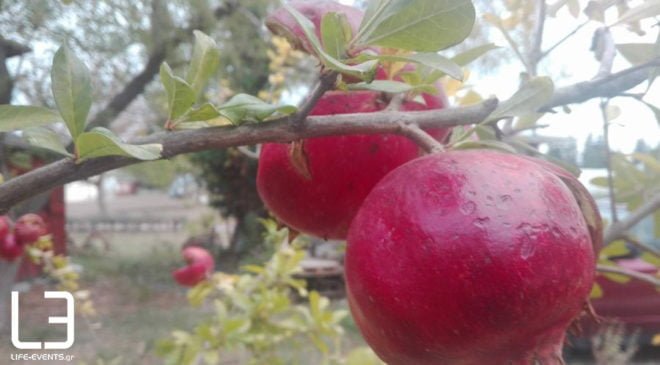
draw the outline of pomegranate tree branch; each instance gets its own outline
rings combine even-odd
[[[435,153],[444,151],[444,148],[442,144],[423,130],[416,124],[408,124],[402,123],[400,129],[401,127],[401,134],[409,138],[428,153]]]
[[[403,134],[401,125],[417,125],[422,128],[476,124],[486,119],[498,105],[497,99],[489,99],[479,104],[465,107],[435,110],[408,112],[391,111],[372,113],[348,114],[324,116],[310,116],[302,120],[300,128],[292,125],[288,116],[260,124],[245,124],[238,126],[218,127],[160,133],[132,141],[137,144],[152,143],[159,143],[163,145],[162,157],[168,158],[187,153],[269,142],[289,142],[302,139],[332,135],[363,134],[380,134],[384,133]],[[141,162],[133,158],[114,156],[106,156],[77,162],[70,158],[63,159],[14,178],[0,185],[0,212],[5,213],[14,205],[37,194],[67,183],[97,175],[106,171]]]
[[[610,225],[604,234],[604,243],[608,243],[625,237],[627,231],[646,217],[652,214],[660,208],[660,194],[656,194],[648,200],[644,204],[634,211],[628,216]]]
[[[556,89],[552,99],[545,106],[541,108],[541,111],[548,111],[555,107],[576,103],[581,103],[594,98],[601,97],[614,97],[640,84],[649,78],[649,69],[660,66],[660,56],[650,61],[607,76],[559,88]]]
[[[334,88],[337,79],[338,73],[331,70],[330,72],[322,73],[317,84],[315,86],[310,93],[308,97],[299,109],[297,113],[292,116],[291,121],[292,124],[297,127],[301,127],[305,118],[309,115],[317,103],[326,92]]]
[[[617,267],[598,264],[597,267],[597,271],[603,273],[610,273],[624,275],[638,280],[643,281],[655,286],[660,287],[660,279],[654,276],[627,269],[617,266]]]
[[[643,251],[649,252],[656,256],[660,257],[660,250],[652,246],[642,242],[639,240],[629,235],[624,235],[622,238],[627,242],[634,246]]]

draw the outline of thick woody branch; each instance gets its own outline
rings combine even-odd
[[[625,218],[616,222],[611,224],[604,234],[604,242],[609,243],[618,239],[625,238],[627,231],[646,217],[652,214],[660,208],[660,194],[657,194]]]
[[[281,118],[274,121],[258,124],[246,124],[234,127],[219,127],[160,133],[132,142],[139,143],[161,143],[163,147],[162,157],[169,158],[177,155],[194,152],[270,142],[288,142],[302,139],[332,135],[363,134],[380,134],[384,133],[403,134],[401,125],[417,125],[422,128],[476,124],[483,121],[497,106],[497,99],[489,99],[482,103],[472,106],[448,109],[410,112],[397,112],[391,111],[374,113],[348,114],[328,116],[310,116],[303,120],[300,126],[292,125],[290,118]],[[0,185],[0,213],[7,212],[13,205],[37,194],[66,183],[90,177],[110,170],[140,162],[134,159],[125,157],[100,157],[77,163],[71,159],[64,159],[14,178]]]

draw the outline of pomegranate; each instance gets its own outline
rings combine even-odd
[[[491,151],[471,150],[432,154],[404,164],[390,173],[373,188],[351,224],[345,262],[349,304],[356,323],[367,341],[379,356],[390,365],[502,365],[563,364],[561,353],[565,329],[582,312],[594,280],[595,256],[589,223],[570,187],[561,180],[569,178],[562,171],[523,157]]]
[[[14,228],[17,242],[21,245],[30,244],[37,241],[42,236],[48,234],[48,229],[42,217],[33,213],[29,213],[22,216],[17,220]]]
[[[24,251],[23,246],[18,243],[14,234],[13,233],[9,233],[0,239],[0,258],[10,262],[15,260],[22,256]]]
[[[303,171],[292,162],[291,144],[267,143],[262,146],[257,177],[257,189],[263,201],[278,219],[296,230],[327,239],[345,239],[351,221],[362,202],[374,185],[391,170],[402,164],[419,156],[419,149],[412,141],[402,136],[386,134],[382,135],[357,135],[322,137],[305,140],[302,146],[306,166]],[[386,105],[379,93],[368,91],[349,92],[333,91],[323,96],[312,111],[311,115],[326,115],[352,113],[367,113],[382,110]],[[446,98],[442,92],[437,96],[424,94],[425,105],[408,99],[402,103],[400,110],[436,109],[446,107]],[[447,132],[446,128],[433,131],[435,138],[443,138]]]
[[[173,271],[172,275],[176,282],[183,286],[191,287],[206,279],[214,271],[215,263],[213,257],[206,249],[194,246],[190,246],[182,249],[182,256],[188,265]]]

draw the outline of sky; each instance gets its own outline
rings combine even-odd
[[[591,79],[598,69],[598,64],[589,48],[592,36],[598,24],[594,23],[586,26],[554,51],[548,60],[552,64],[542,63],[539,71],[539,75],[557,75],[557,70],[561,70],[564,77],[555,81],[557,87]],[[617,98],[610,102],[621,110],[621,115],[610,124],[610,142],[612,149],[627,153],[632,152],[638,139],[644,139],[651,147],[660,143],[660,128],[653,113],[645,106],[639,102],[629,98]],[[549,124],[548,128],[542,129],[538,134],[552,136],[571,136],[577,139],[578,150],[582,150],[588,134],[601,135],[603,127],[598,98],[585,103],[571,105],[571,113],[567,114],[560,111],[556,114],[546,114],[538,124]],[[504,101],[517,90],[519,74],[523,69],[522,64],[510,53],[511,62],[501,68],[497,74],[481,74],[478,69],[472,69],[469,81],[482,96],[495,96]],[[582,13],[577,21],[564,9],[558,13],[556,18],[550,18],[546,23],[544,42],[545,48],[556,42],[586,18]],[[620,27],[613,27],[612,31],[616,43],[654,43],[657,32],[652,31],[643,38]],[[660,105],[660,81],[656,81],[644,100]],[[614,66],[614,73],[631,66],[618,54]],[[493,33],[492,38],[497,44],[506,48],[507,43],[499,33]],[[647,86],[643,85],[629,92],[642,92]],[[351,5],[354,0],[339,0],[344,4]],[[507,49],[493,52],[513,52]],[[516,80],[513,82],[503,82],[503,80]]]

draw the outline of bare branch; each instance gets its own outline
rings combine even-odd
[[[333,71],[321,74],[318,82],[309,95],[299,110],[291,119],[292,124],[297,127],[301,126],[304,119],[308,116],[319,100],[325,93],[334,87],[338,74]]]
[[[409,138],[421,147],[428,153],[435,153],[444,151],[443,145],[423,130],[416,124],[407,124],[401,123],[401,134],[402,134]]]
[[[542,51],[542,44],[544,33],[547,8],[546,0],[537,0],[537,10],[536,23],[531,46],[528,57],[529,58],[528,63],[532,72],[531,75],[536,76],[537,72],[537,68],[543,54]]]
[[[629,235],[624,235],[622,238],[627,242],[634,246],[643,251],[649,252],[656,256],[660,257],[660,250],[654,247],[640,241],[633,237]]]
[[[660,279],[650,275],[635,271],[630,270],[620,267],[610,266],[598,264],[597,267],[597,271],[604,273],[610,273],[624,275],[638,280],[643,281],[655,286],[660,287]]]
[[[541,54],[541,59],[545,57],[553,51],[576,33],[590,22],[590,20],[587,20],[579,25],[561,39]]]
[[[497,106],[497,99],[489,99],[482,103],[465,107],[435,110],[407,112],[397,112],[393,111],[373,113],[349,114],[307,117],[300,128],[292,126],[288,117],[260,124],[246,124],[239,126],[206,128],[202,129],[160,133],[132,142],[139,143],[161,143],[163,147],[162,157],[169,158],[181,154],[206,150],[270,142],[288,142],[308,138],[332,135],[363,134],[380,134],[385,133],[402,134],[401,124],[416,124],[421,128],[475,124],[483,121]],[[37,194],[66,183],[90,177],[106,171],[141,162],[132,158],[111,156],[91,159],[78,163],[71,159],[63,159],[14,178],[0,185],[0,212],[6,212],[15,204]]]
[[[582,82],[556,89],[552,99],[545,106],[541,108],[541,111],[548,111],[555,107],[565,105],[584,102],[591,99],[599,97],[613,97],[640,84],[648,79],[649,73],[649,68],[660,66],[660,56],[650,61],[604,77],[588,81]]]
[[[610,204],[610,209],[612,217],[612,220],[615,224],[618,220],[618,214],[616,204],[616,199],[614,185],[614,181],[612,163],[612,153],[609,140],[609,119],[607,114],[607,110],[609,102],[609,99],[603,99],[600,104],[601,114],[603,122],[603,135],[607,169],[608,193]]]
[[[646,217],[660,209],[660,194],[657,194],[652,197],[644,204],[633,212],[630,215],[623,219],[610,225],[604,235],[604,243],[609,243],[615,240],[620,239],[625,237],[627,231]]]

